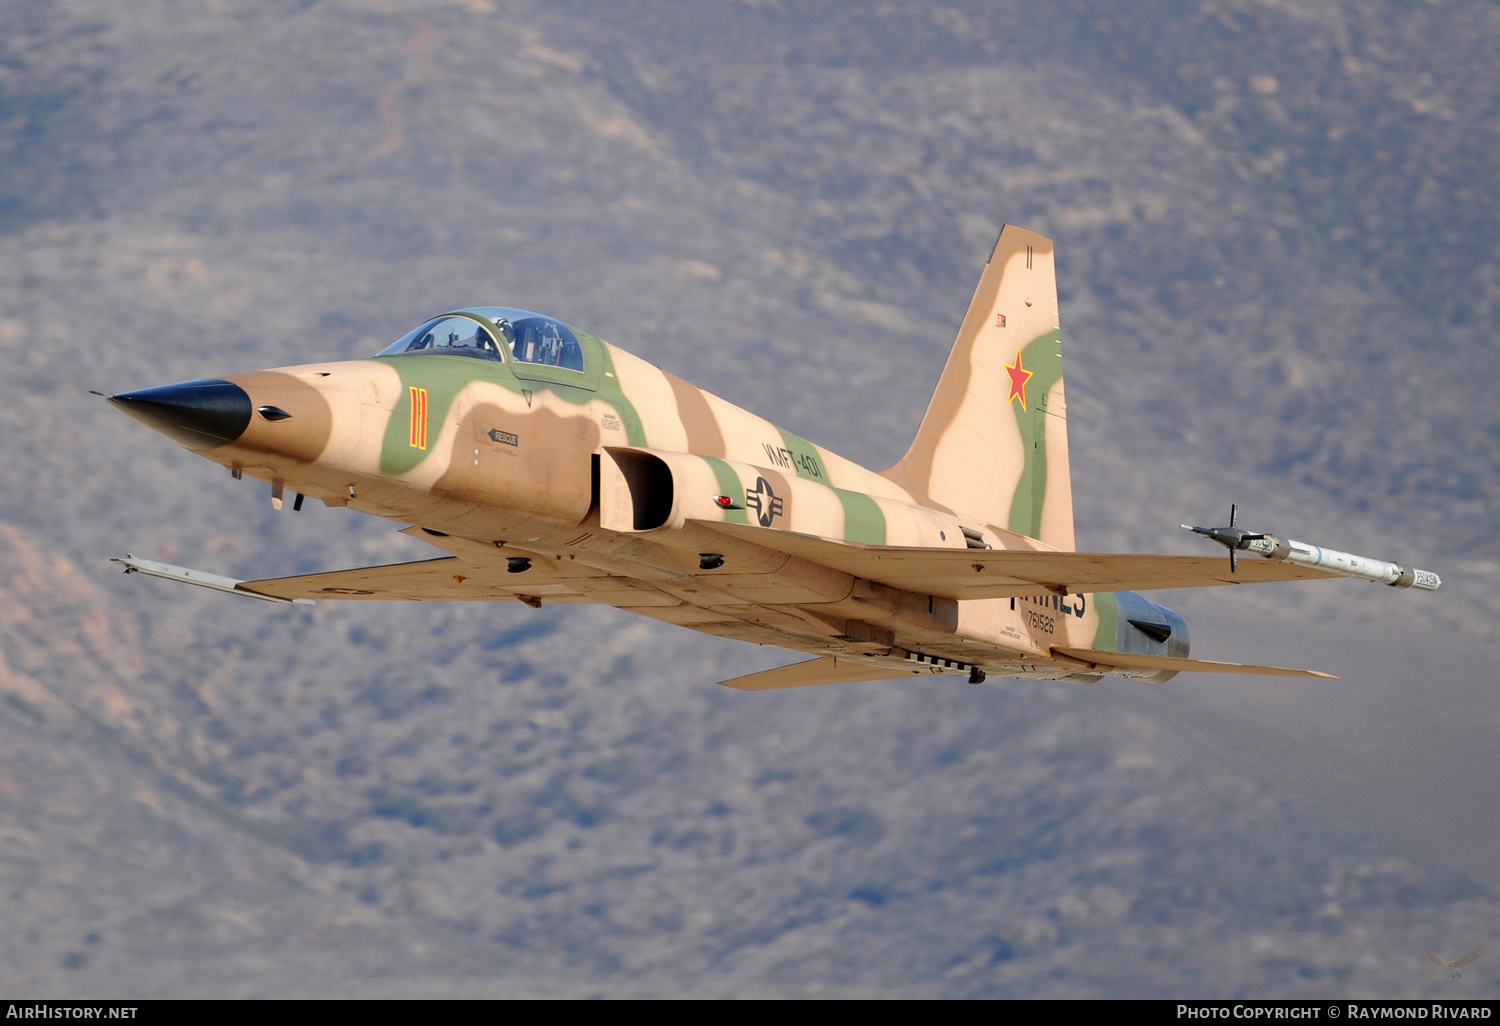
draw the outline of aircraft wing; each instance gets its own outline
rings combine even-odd
[[[1269,675],[1339,679],[1333,675],[1319,671],[1161,656],[1060,647],[1053,647],[1050,652],[1094,665],[1125,669],[1149,669],[1251,675]]]
[[[1237,573],[1231,573],[1228,559],[1221,556],[1134,555],[1025,550],[953,549],[874,546],[737,524],[697,521],[717,532],[799,557],[858,577],[910,592],[954,599],[1017,598],[1048,590],[1082,593],[1129,591],[1326,579],[1339,576],[1319,569],[1257,558],[1240,558]]]
[[[520,600],[532,605],[560,603],[610,603],[611,597],[592,594],[608,588],[590,588],[588,578],[569,579],[547,574],[544,561],[523,575],[507,573],[503,564],[496,567],[479,566],[451,556],[437,559],[237,583],[236,590],[287,600],[301,599],[434,600],[471,601]]]

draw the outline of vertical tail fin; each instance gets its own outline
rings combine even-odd
[[[911,448],[902,460],[883,473],[887,478],[958,515],[1031,537],[1063,551],[1075,548],[1053,247],[1051,239],[1008,225],[1001,231]]]

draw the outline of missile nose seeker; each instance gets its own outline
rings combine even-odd
[[[249,425],[253,410],[250,396],[239,386],[221,379],[201,379],[107,396],[108,400],[128,415],[188,448],[199,451],[219,448],[237,441]]]

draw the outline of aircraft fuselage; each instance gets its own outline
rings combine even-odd
[[[297,493],[422,528],[416,535],[458,556],[533,560],[514,580],[517,598],[533,603],[595,600],[715,635],[878,664],[1090,681],[1101,675],[1089,666],[1048,654],[1055,647],[1114,649],[1187,656],[1186,629],[1177,615],[1131,594],[1124,602],[1174,629],[1171,640],[1158,642],[1121,623],[1116,596],[1046,592],[1006,599],[957,600],[893,589],[708,527],[716,521],[881,546],[1047,550],[1046,544],[930,506],[895,483],[580,331],[588,372],[525,365],[433,352],[273,369],[218,379],[245,395],[218,434],[244,427],[233,439],[191,439],[189,447],[236,473],[271,483],[274,494]],[[165,387],[117,397],[128,411],[149,423],[172,404]],[[1169,671],[1123,670],[1139,679],[1167,679]]]
[[[1092,682],[1110,674],[1160,683],[1183,670],[1325,677],[1315,671],[1192,660],[1183,619],[1134,590],[1353,577],[1401,588],[1436,589],[1436,574],[1236,527],[1193,529],[1228,549],[1231,558],[1075,552],[1063,374],[1052,243],[1036,233],[1008,226],[999,235],[915,437],[903,459],[881,472],[870,471],[588,334],[541,314],[504,307],[475,307],[433,317],[370,359],[280,368],[111,396],[123,411],[232,471],[269,482],[278,508],[287,492],[318,499],[412,525],[406,532],[450,554],[444,559],[246,582],[127,556],[126,569],[273,601],[320,599],[519,600],[530,605],[601,602],[706,633],[811,653],[815,660],[722,682],[746,691],[940,672]]]

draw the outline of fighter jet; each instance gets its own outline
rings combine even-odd
[[[1236,527],[1188,527],[1229,549],[1229,557],[1075,552],[1065,398],[1052,241],[1009,225],[999,235],[914,441],[901,461],[878,473],[860,466],[551,316],[506,307],[480,306],[442,313],[367,359],[294,366],[142,389],[106,397],[121,411],[232,472],[267,482],[277,509],[288,493],[390,519],[447,555],[423,561],[247,582],[127,555],[125,569],[269,601],[356,600],[521,601],[529,606],[597,602],[709,634],[795,650],[814,659],[722,682],[743,691],[942,674],[1092,683],[1110,675],[1160,684],[1182,671],[1327,677],[1316,671],[1192,660],[1187,626],[1180,615],[1135,593],[1140,590],[1356,577],[1401,588],[1436,589],[1437,575]]]

